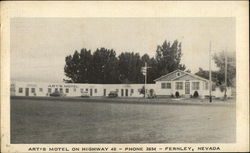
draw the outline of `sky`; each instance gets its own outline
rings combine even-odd
[[[89,49],[93,52],[98,48],[103,47],[115,50],[118,56],[123,51],[133,52],[138,52],[141,56],[146,53],[151,57],[155,56],[157,45],[161,45],[166,40],[172,42],[176,39],[182,43],[182,58],[181,63],[186,65],[186,68],[191,70],[192,73],[196,73],[200,67],[207,70],[209,66],[209,60],[208,56],[209,50],[209,43],[211,40],[212,50],[212,54],[220,52],[226,49],[229,52],[236,52],[235,47],[235,18],[12,18],[10,32],[10,49],[11,81],[18,81],[41,82],[62,82],[66,77],[64,73],[65,57],[74,53],[75,49],[79,51],[83,48]],[[215,70],[217,69],[212,60],[212,69]]]

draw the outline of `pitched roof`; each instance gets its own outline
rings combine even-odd
[[[210,81],[206,79],[190,73],[188,72],[186,72],[178,69],[174,71],[158,78],[153,81],[158,81],[164,79],[171,81],[182,78],[183,77],[187,75],[188,75],[197,79],[205,81]],[[179,72],[177,71],[182,72],[183,75],[177,76],[176,76],[173,78],[169,79],[168,77],[172,74],[177,72]]]
[[[158,78],[153,81],[157,81],[162,79],[165,78],[166,78],[172,74],[178,71],[182,71],[178,69],[176,70],[171,72]]]
[[[203,78],[196,75],[190,73],[186,73],[186,74],[179,76],[173,79],[172,80],[172,81],[180,79],[186,76],[191,76],[189,77],[195,78],[199,80],[206,81],[210,81],[208,80]]]

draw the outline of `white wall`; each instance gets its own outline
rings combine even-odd
[[[175,94],[173,92],[173,88],[175,88],[173,83],[172,83],[169,81],[157,81],[155,85],[156,96],[157,95],[168,95]],[[171,89],[162,89],[161,86],[162,83],[171,83]]]
[[[25,96],[26,90],[27,87],[29,91],[28,94],[30,96],[49,96],[48,89],[49,88],[51,89],[51,93],[53,93],[56,89],[57,88],[59,92],[61,87],[62,88],[64,94],[68,97],[82,96],[82,91],[88,91],[89,95],[92,89],[92,96],[104,96],[104,89],[106,89],[106,95],[107,97],[110,92],[110,91],[114,91],[118,90],[118,96],[121,97],[122,95],[121,91],[123,88],[123,97],[126,97],[126,89],[127,91],[127,96],[130,97],[142,97],[143,95],[139,93],[139,89],[140,89],[145,85],[143,84],[76,84],[66,83],[68,84],[60,83],[35,83],[37,82],[32,83],[18,82],[13,82],[12,85],[11,95],[20,96]],[[149,89],[153,89],[155,88],[155,84],[147,84],[146,88]],[[35,88],[35,93],[31,93],[31,88]],[[19,88],[22,88],[22,93],[19,92]],[[66,93],[66,89],[69,89],[69,93]]]
[[[172,95],[170,94],[176,95],[174,94],[178,91],[180,95],[181,96],[185,95],[185,82],[187,81],[180,80],[176,81],[157,81],[156,84],[156,89],[155,87],[157,95]],[[205,83],[204,81],[196,80],[191,80],[187,82],[190,82],[190,94],[188,95],[193,95],[195,91],[198,91],[199,95],[203,95],[207,90],[208,92],[208,89],[205,89]],[[162,89],[161,87],[161,83],[171,83],[171,89]],[[199,90],[193,90],[192,83],[194,82],[199,82],[200,84]],[[182,82],[183,86],[183,89],[176,89],[176,82]]]
[[[11,85],[11,95],[16,96],[25,96],[26,90],[27,87],[30,91],[28,92],[29,96],[49,96],[48,89],[49,88],[51,88],[51,92],[53,93],[57,87],[59,91],[61,87],[63,89],[63,93],[68,97],[73,97],[80,96],[82,95],[81,88],[84,91],[88,90],[89,95],[92,88],[92,96],[104,96],[104,89],[106,89],[106,97],[111,91],[115,91],[118,90],[118,96],[120,97],[126,97],[126,91],[127,89],[128,93],[127,97],[143,97],[143,94],[140,94],[138,89],[140,89],[145,85],[143,84],[75,84],[45,83],[33,83],[17,82],[13,82]],[[169,81],[157,81],[156,84],[147,84],[146,88],[149,90],[153,88],[157,96],[158,95],[169,95],[169,97],[172,93],[174,96],[176,91],[178,91],[181,96],[186,94],[185,93],[185,81],[182,81],[183,83],[183,89],[181,90],[176,90],[175,84],[174,80],[171,84],[171,89],[162,89],[161,87],[161,83],[165,83]],[[209,90],[204,88],[206,87],[205,86],[204,81],[198,81],[200,82],[200,86],[199,90],[197,90],[200,96],[204,97],[209,94]],[[212,91],[212,95],[216,97],[223,97],[225,92],[221,92],[219,88],[216,88],[216,90]],[[192,89],[192,82],[197,82],[197,80],[192,80],[194,81],[189,81],[190,83],[190,95],[193,95],[194,91],[197,91]],[[232,96],[232,92],[231,88],[228,88],[227,93],[228,97]],[[34,88],[36,93],[32,93],[31,89]],[[65,93],[66,89],[69,89],[69,93]],[[19,88],[22,88],[22,93],[19,92]],[[121,91],[122,91],[123,88],[123,96],[122,95]],[[181,82],[181,81],[175,81],[177,82]],[[131,92],[133,89],[133,93]],[[94,91],[97,90],[97,92]],[[42,90],[39,89],[41,88]]]

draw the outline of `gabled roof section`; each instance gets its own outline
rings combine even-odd
[[[183,75],[182,71],[183,72],[184,71],[179,70],[179,69],[176,70],[171,72],[156,79],[153,81],[170,81],[174,78],[176,77],[176,73],[179,72],[181,72],[182,74],[180,75]]]
[[[177,77],[173,79],[172,80],[172,81],[179,80],[201,80],[207,82],[210,80],[207,80],[196,75],[189,73],[185,73],[184,75]]]
[[[191,76],[192,78],[205,81],[210,81],[208,80],[193,74],[192,74],[178,69],[174,71],[158,78],[153,81],[172,81],[183,78],[183,77],[188,75],[190,79]],[[179,72],[182,74],[179,76],[177,76],[176,73]]]

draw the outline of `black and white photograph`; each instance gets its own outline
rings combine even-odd
[[[71,152],[131,152],[212,151],[224,151],[220,144],[230,145],[239,143],[239,114],[243,120],[244,116],[240,110],[247,101],[242,100],[243,91],[241,82],[245,79],[245,84],[249,84],[249,79],[240,77],[246,67],[239,68],[238,64],[243,61],[243,50],[239,51],[238,34],[239,20],[235,17],[222,15],[217,17],[207,16],[202,17],[160,16],[118,16],[92,17],[48,16],[13,16],[8,20],[9,44],[9,51],[7,55],[9,62],[9,84],[7,88],[9,95],[4,94],[10,102],[3,110],[9,113],[9,119],[2,118],[8,125],[9,134],[7,142],[11,145],[27,145],[26,152]],[[59,148],[46,148],[46,145],[57,144]],[[67,145],[71,147],[75,145],[83,145],[76,148],[67,148],[62,146]],[[89,11],[95,8],[106,9],[90,5]],[[179,144],[190,144],[190,146],[183,146]],[[192,147],[193,144],[200,144],[196,147]]]
[[[235,76],[236,72],[235,57],[235,18],[76,18],[12,18],[11,23],[11,138],[11,143],[228,143],[235,142],[236,122],[235,109],[236,83]]]

